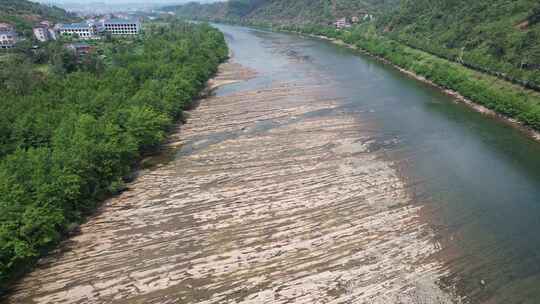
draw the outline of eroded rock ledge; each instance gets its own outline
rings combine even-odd
[[[281,83],[269,88],[206,98],[190,115],[189,121],[171,140],[179,149],[175,160],[141,176],[129,186],[128,191],[104,204],[99,213],[83,226],[81,234],[65,243],[61,252],[44,260],[41,266],[19,284],[8,303],[450,303],[450,297],[435,284],[446,270],[429,256],[438,251],[430,230],[419,217],[420,202],[413,205],[405,183],[392,163],[381,150],[373,148],[370,128],[352,115],[338,109],[339,101],[321,97],[328,88],[323,85]],[[211,85],[230,83],[251,77],[252,73],[238,64],[227,64]]]

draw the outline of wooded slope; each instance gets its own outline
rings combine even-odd
[[[0,22],[6,22],[15,25],[18,32],[26,32],[30,30],[34,24],[40,21],[47,20],[54,22],[70,21],[74,19],[74,16],[62,9],[57,7],[51,7],[37,3],[32,2],[25,0],[0,0]]]
[[[540,91],[540,2],[536,0],[479,0],[473,1],[461,0],[295,0],[234,0],[208,5],[191,4],[174,8],[182,17],[234,21],[239,20],[250,23],[270,23],[276,25],[304,25],[311,24],[326,25],[338,18],[357,16],[367,13],[374,15],[379,33],[413,47],[468,66],[535,89]]]
[[[250,20],[260,22],[269,22],[279,24],[289,24],[293,23],[298,24],[327,24],[336,20],[337,18],[357,16],[363,13],[375,14],[379,14],[396,6],[399,0],[298,0],[294,1],[286,0],[234,0],[226,2],[221,2],[203,5],[195,3],[179,6],[168,7],[167,10],[176,10],[179,15],[186,17],[208,19],[221,19],[225,18]]]
[[[511,77],[540,84],[540,3],[536,0],[478,0],[474,1],[458,0],[402,0],[400,8],[378,20],[379,30],[395,39],[417,48],[457,61],[462,61],[466,63],[486,70],[503,73]]]

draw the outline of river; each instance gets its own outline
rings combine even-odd
[[[540,303],[540,145],[509,125],[476,112],[441,92],[365,55],[317,39],[218,24],[225,35],[234,56],[215,81],[226,82],[189,114],[188,123],[171,136],[169,161],[144,171],[125,193],[106,202],[98,214],[81,227],[81,233],[65,243],[16,286],[7,303],[448,303],[458,298],[467,303]]]

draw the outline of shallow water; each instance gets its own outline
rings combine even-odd
[[[398,145],[391,150],[394,157],[407,160],[408,172],[413,178],[423,182],[422,194],[427,196],[432,207],[435,224],[445,238],[450,266],[455,273],[463,292],[477,303],[489,299],[491,303],[540,303],[540,204],[540,145],[513,128],[475,112],[435,89],[407,78],[388,67],[361,56],[352,56],[351,52],[322,43],[306,52],[316,59],[325,61],[320,67],[338,83],[336,90],[344,93],[351,109],[369,109],[368,113],[359,114],[364,119],[371,119],[381,132],[381,136],[395,138]],[[324,57],[317,54],[326,52],[333,53]]]
[[[458,283],[462,292],[475,302],[506,303],[540,303],[540,145],[512,127],[473,111],[437,89],[409,78],[392,68],[366,56],[324,41],[291,35],[252,31],[225,26],[218,26],[224,31],[243,38],[231,41],[232,48],[239,53],[238,60],[242,64],[268,70],[268,82],[300,76],[298,73],[315,74],[334,87],[332,94],[342,98],[344,111],[357,113],[359,119],[374,126],[374,136],[381,147],[404,167],[408,178],[417,181],[416,193],[428,207],[429,217],[440,236],[444,249],[440,256],[446,260],[455,274],[449,280]],[[271,45],[277,53],[297,56],[304,63],[301,69],[276,66],[270,57],[258,52],[260,46]],[[258,38],[251,41],[246,32]]]

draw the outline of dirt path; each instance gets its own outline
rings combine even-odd
[[[98,214],[82,227],[82,233],[65,243],[62,252],[52,256],[18,285],[9,303],[449,303],[448,297],[434,284],[445,270],[429,257],[438,250],[431,233],[419,217],[420,204],[412,204],[406,185],[393,164],[371,139],[370,126],[364,125],[353,116],[338,109],[338,101],[320,98],[327,87],[281,83],[269,88],[206,98],[190,115],[189,122],[172,138],[171,147],[181,147],[175,160],[142,175],[121,195],[105,203]],[[238,64],[225,64],[216,81],[226,84],[247,78],[252,74]]]

